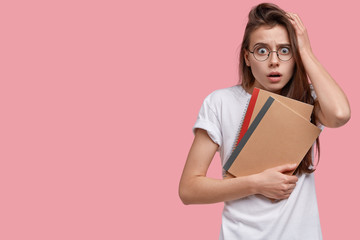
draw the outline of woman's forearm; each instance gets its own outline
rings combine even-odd
[[[200,204],[213,203],[233,200],[256,194],[260,194],[271,199],[284,199],[288,198],[295,187],[298,179],[296,176],[284,174],[286,173],[294,171],[297,166],[296,164],[287,164],[268,169],[260,173],[242,177],[226,179],[222,180],[212,179],[205,176],[199,176],[189,177],[183,176],[179,190],[180,197],[184,204]]]
[[[318,60],[313,53],[307,31],[299,16],[293,13],[287,13],[288,16],[295,29],[297,37],[300,54],[307,74],[315,90],[317,97],[318,104],[315,105],[315,113],[322,124],[328,127],[339,127],[345,124],[350,118],[350,107],[346,96],[343,91]]]
[[[254,176],[249,176],[237,178],[227,179],[214,179],[204,176],[199,176],[191,178],[180,184],[179,193],[181,199],[184,204],[204,204],[221,202],[233,200],[245,197],[256,193],[255,180]]]
[[[312,52],[313,51],[303,51],[301,55],[306,71],[309,77],[314,88],[315,92],[317,96],[318,106],[315,111],[321,123],[326,126],[331,127],[339,127],[345,124],[350,118],[351,113],[349,103],[347,98],[344,92],[336,82],[316,58]]]
[[[269,169],[261,173],[242,177],[226,179],[213,179],[206,176],[207,171],[210,164],[218,147],[210,138],[205,130],[197,129],[195,136],[194,141],[190,150],[181,178],[179,186],[179,196],[184,204],[202,204],[228,201],[238,199],[255,194],[260,194],[273,199],[283,199],[288,197],[295,186],[297,180],[297,176],[289,176],[283,173],[294,171],[297,165],[284,165]]]

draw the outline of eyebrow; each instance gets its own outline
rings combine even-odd
[[[254,48],[259,45],[264,45],[268,47],[270,47],[269,44],[261,42],[256,43],[253,47]],[[276,47],[277,48],[284,46],[291,46],[291,44],[289,43],[280,43],[282,44],[277,44]]]

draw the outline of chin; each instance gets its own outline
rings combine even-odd
[[[254,87],[255,87],[268,91],[275,93],[280,93],[283,88],[288,82],[289,81],[286,81],[272,82],[267,81],[267,78],[266,80],[261,83],[262,82],[255,81]]]
[[[275,92],[281,92],[281,90],[285,87],[288,82],[289,81],[284,82],[286,81],[280,81],[282,82],[273,83],[269,83],[266,85],[266,89],[267,87],[268,91]]]
[[[283,87],[285,87],[281,84],[282,85],[275,84],[270,84],[263,87],[263,89],[267,91],[269,91],[275,93],[280,93]]]

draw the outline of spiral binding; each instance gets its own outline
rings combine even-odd
[[[237,145],[239,139],[243,124],[246,114],[251,98],[250,97],[247,101],[246,105],[244,109],[243,115],[239,126],[238,129],[234,143],[233,142],[232,152],[234,151]]]

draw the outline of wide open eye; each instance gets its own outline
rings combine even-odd
[[[291,53],[290,50],[291,49],[287,47],[283,47],[279,49],[279,54],[283,55],[287,55]]]
[[[267,48],[263,47],[258,47],[255,49],[255,53],[261,56],[266,55],[268,54],[269,50]]]

